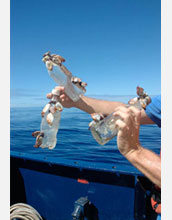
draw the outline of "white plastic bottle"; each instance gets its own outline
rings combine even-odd
[[[65,92],[75,103],[78,99],[79,101],[80,96],[86,92],[85,87],[87,84],[83,82],[78,78],[77,77],[73,77],[71,72],[61,63],[66,61],[65,60],[65,59],[59,55],[54,54],[50,55],[50,52],[48,52],[43,55],[43,61],[45,64],[49,74],[52,79],[60,86],[66,87],[65,88]]]
[[[107,143],[117,135],[119,129],[115,128],[115,121],[120,118],[119,117],[115,117],[112,112],[110,115],[104,118],[104,119],[97,122],[93,121],[90,123],[89,128],[91,131],[92,135],[97,142],[101,145],[105,145]],[[134,106],[141,110],[142,108],[142,103],[141,103],[138,98],[136,102],[132,104],[128,104],[127,106]],[[146,105],[145,101],[144,103],[144,107]]]
[[[54,115],[54,120],[52,125],[51,126],[47,123],[46,118],[48,113],[48,111],[42,119],[40,127],[40,131],[44,133],[44,135],[42,143],[40,147],[43,148],[47,148],[51,149],[55,148],[57,141],[57,134],[59,127],[60,120],[61,116],[61,112],[57,111],[56,112]]]
[[[81,95],[85,93],[84,92],[83,90],[79,88],[71,82],[70,78],[68,77],[67,76],[58,65],[54,65],[52,71],[48,70],[48,72],[51,78],[59,85],[64,87],[65,89],[65,93],[75,102],[79,100]]]
[[[43,148],[47,148],[51,149],[55,148],[57,141],[57,135],[59,127],[61,116],[61,112],[63,109],[63,107],[60,102],[58,102],[59,91],[54,89],[52,91],[53,96],[50,102],[44,106],[44,107],[41,113],[42,117],[41,123],[40,126],[40,131],[33,132],[32,136],[36,137],[36,142],[34,146],[37,148],[39,147]]]

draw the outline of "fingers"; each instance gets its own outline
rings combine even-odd
[[[132,124],[140,125],[141,111],[135,107],[133,106],[128,107],[122,106],[119,107],[115,109],[113,114],[115,117],[119,117],[119,121],[120,120],[124,122],[129,126]]]
[[[133,106],[132,106],[130,107],[129,108],[129,109],[131,113],[135,118],[135,122],[139,122],[140,125],[141,111],[141,110]]]
[[[116,118],[120,118],[118,119],[126,122],[129,120],[130,112],[129,108],[124,106],[121,106],[116,108],[115,109],[113,114]]]
[[[50,100],[49,104],[52,100],[53,104],[55,102],[60,102],[63,107],[66,108],[70,108],[75,106],[75,102],[71,99],[69,97],[65,92],[65,88],[61,86],[56,86],[52,91],[52,92],[47,94],[47,98],[50,99]]]
[[[115,117],[119,117],[118,118],[115,122],[115,126],[118,131],[117,138],[117,142],[118,148],[122,155],[127,155],[127,153],[134,149],[139,143],[139,133],[140,123],[141,111],[137,108],[133,106],[128,107],[126,106],[121,106],[117,108],[116,108],[113,114]]]
[[[58,95],[59,97],[63,94],[65,93],[65,88],[61,86],[57,86],[51,91],[54,91],[54,94]]]
[[[60,93],[64,92],[65,88],[61,86],[57,86],[53,89],[58,90],[59,90]]]
[[[129,106],[129,111],[132,118],[132,122],[136,128],[140,127],[141,112],[139,109],[133,106],[131,106],[130,108]]]
[[[128,130],[128,126],[129,126],[132,120],[130,115],[129,113],[129,109],[126,107],[120,107],[116,108],[113,114],[117,120],[115,122],[115,128],[118,129],[118,133],[119,135],[121,129],[123,131]]]
[[[66,98],[66,96],[67,95],[63,94],[59,96],[59,100],[61,103],[65,102]]]
[[[140,109],[137,108],[133,106],[128,106],[130,107],[126,106],[122,106],[115,108],[114,112],[114,116],[118,115],[119,114],[122,116],[120,117],[125,117],[125,114],[130,114],[134,116],[139,117],[141,113]]]
[[[128,131],[129,129],[129,128],[125,122],[120,119],[118,119],[117,121],[116,119],[115,126],[115,127],[118,131],[118,135],[120,135],[120,131],[121,131],[125,132],[126,133],[125,131]]]
[[[65,90],[64,87],[58,86],[57,86],[51,91],[53,92],[49,93],[46,95],[48,99],[52,99],[53,95],[58,95],[60,97],[62,93],[63,95],[65,91],[63,90]]]

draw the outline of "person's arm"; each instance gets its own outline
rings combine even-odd
[[[144,109],[142,109],[141,113],[140,124],[144,125],[145,124],[155,124],[155,122],[150,119],[146,113]]]
[[[63,106],[63,107],[68,108],[74,107],[79,109],[89,114],[98,113],[102,114],[105,116],[109,115],[110,114],[114,111],[114,109],[120,106],[124,106],[127,105],[121,102],[114,101],[100,100],[92,98],[85,96],[81,96],[81,98],[76,102],[73,101],[66,95],[64,87],[55,87],[56,90],[57,88],[60,92],[60,95],[59,100]],[[142,110],[141,119],[141,124],[152,124],[154,123],[146,114],[144,110]],[[51,99],[52,97],[52,93],[48,93],[50,94],[47,94],[47,98]]]
[[[100,113],[106,116],[112,113],[116,107],[121,106],[125,106],[125,104],[121,102],[109,101],[105,100],[101,100],[93,98],[88,97],[86,96],[82,96],[75,104],[74,102],[74,107],[79,108],[81,110],[86,112],[90,114],[95,113]]]
[[[117,120],[115,124],[118,129],[117,142],[118,148],[122,155],[134,166],[148,178],[155,184],[161,187],[161,161],[160,156],[149,150],[141,146],[139,140],[139,132],[141,116],[141,113],[137,108],[133,107],[125,108],[127,107],[119,107],[114,111],[114,116],[118,116],[121,118]]]
[[[75,104],[74,102],[74,107],[78,108],[81,110],[86,112],[90,114],[95,113],[100,113],[106,116],[107,115],[111,114],[115,109],[116,108],[120,106],[125,106],[127,105],[121,102],[113,101],[100,100],[84,96],[82,96]],[[141,117],[140,124],[155,124],[147,115],[144,109],[142,109],[141,113]]]
[[[144,148],[140,145],[138,147],[137,145],[137,150],[135,150],[128,152],[125,156],[127,160],[141,172],[149,179],[155,184],[161,188],[161,160],[160,156],[149,150]]]
[[[106,116],[112,113],[115,108],[119,106],[125,106],[125,104],[121,102],[108,101],[104,100],[100,100],[92,98],[82,95],[80,99],[79,100],[75,102],[73,101],[66,95],[64,87],[55,87],[55,89],[58,89],[60,93],[59,100],[63,106],[63,107],[68,108],[74,107],[79,109],[89,114],[96,113],[100,113]],[[48,93],[50,94],[47,94],[47,98],[51,99],[52,97],[52,93]]]

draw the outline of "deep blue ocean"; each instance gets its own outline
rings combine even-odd
[[[117,161],[117,163],[129,163],[118,151],[115,138],[105,145],[103,146],[99,145],[92,137],[91,133],[88,129],[88,125],[91,120],[91,116],[86,113],[74,108],[68,109],[64,109],[61,114],[61,118],[59,130],[57,136],[57,143],[56,147],[52,150],[39,148],[34,148],[35,138],[31,136],[33,131],[40,130],[41,114],[42,107],[11,107],[10,114],[10,147],[11,151],[19,152],[23,152],[35,155],[45,154],[43,155],[54,157],[58,160],[58,158],[75,161],[93,162],[98,166],[102,163],[114,165]],[[143,146],[157,153],[161,152],[160,151],[161,139],[161,130],[155,125],[142,125],[140,129],[140,141]]]

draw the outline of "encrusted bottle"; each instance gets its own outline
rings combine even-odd
[[[61,111],[63,110],[63,107],[60,102],[58,102],[59,91],[54,89],[52,91],[52,98],[48,104],[46,104],[41,113],[42,118],[40,126],[40,131],[36,131],[32,133],[32,136],[36,137],[36,142],[34,146],[37,148],[39,147],[43,148],[47,148],[52,149],[56,146],[57,140],[57,132],[58,132],[61,115]]]
[[[66,61],[65,60],[63,57],[55,54],[50,55],[50,52],[46,52],[43,57],[43,61],[45,64],[48,70],[48,72],[49,74],[58,85],[61,86],[65,87],[65,93],[74,101],[75,101],[79,100],[80,96],[86,92],[85,86],[86,88],[87,84],[84,82],[82,82],[80,78],[72,76],[72,73],[61,63]]]
[[[104,145],[117,135],[118,131],[116,127],[115,129],[115,121],[120,118],[119,117],[115,117],[112,112],[110,115],[104,118],[99,114],[95,114],[94,116],[94,120],[89,124],[89,128],[91,131],[92,135],[97,142],[101,145]],[[139,96],[129,101],[128,105],[126,106],[134,106],[141,110],[143,108],[145,109],[147,105],[151,102],[151,98],[146,94],[142,88],[138,87],[137,88],[137,93]]]
[[[61,116],[60,113],[61,115],[60,111],[56,111],[56,113],[54,115],[54,120],[52,124],[53,125],[49,125],[46,120],[46,115],[47,117],[48,113],[46,113],[44,118],[42,119],[40,127],[40,131],[44,134],[42,142],[43,143],[39,146],[42,148],[47,148],[52,149],[56,146],[57,140],[57,134],[59,127],[60,120]]]

